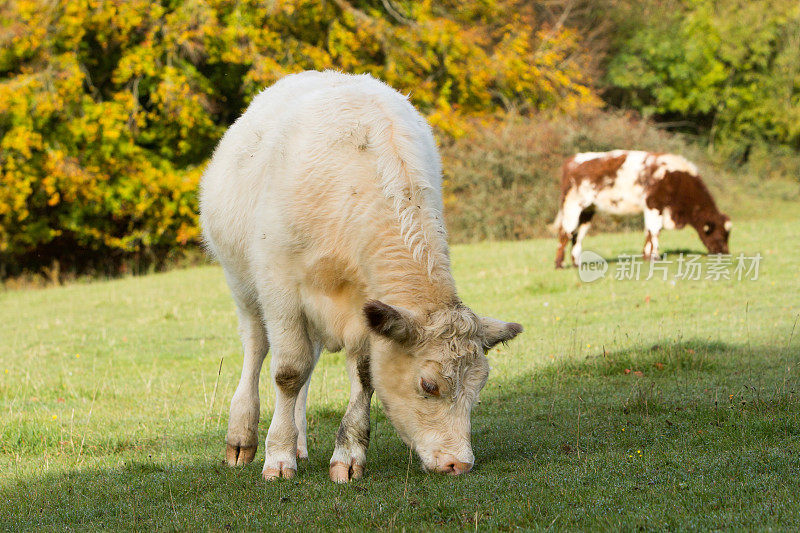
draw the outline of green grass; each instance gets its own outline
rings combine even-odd
[[[301,465],[297,478],[268,484],[260,478],[263,444],[273,403],[270,387],[262,378],[261,443],[255,464],[236,470],[223,465],[227,407],[239,374],[241,357],[233,308],[219,267],[204,267],[144,277],[0,294],[0,530],[109,529],[241,529],[304,528],[379,529],[646,528],[651,529],[800,528],[800,323],[800,268],[797,218],[737,222],[731,245],[733,252],[762,253],[761,276],[757,281],[615,281],[612,276],[591,284],[579,283],[575,270],[553,271],[554,240],[457,246],[453,250],[454,271],[462,298],[478,312],[523,323],[527,330],[517,340],[490,353],[493,372],[473,416],[473,445],[478,464],[471,474],[454,478],[422,473],[374,402],[373,431],[366,479],[342,487],[329,483],[326,472],[337,426],[346,404],[347,386],[342,354],[324,354],[313,378],[309,410],[310,461]],[[584,246],[609,257],[641,250],[641,233],[589,236]],[[664,233],[662,246],[668,250],[701,250],[697,236],[685,231]]]

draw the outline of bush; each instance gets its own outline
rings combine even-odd
[[[407,94],[448,135],[462,135],[468,117],[493,115],[507,108],[570,112],[599,103],[581,66],[587,59],[575,31],[562,26],[551,28],[536,19],[521,0],[475,0],[456,2],[278,0],[274,2],[211,0],[204,2],[125,0],[83,0],[48,2],[13,0],[0,5],[0,222],[0,276],[60,265],[62,270],[116,273],[128,262],[143,268],[163,263],[170,254],[198,238],[195,191],[203,163],[221,134],[259,90],[289,73],[305,69],[335,68],[352,72],[369,72]]]

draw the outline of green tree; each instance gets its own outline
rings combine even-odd
[[[607,76],[610,100],[617,105],[630,106],[667,119],[689,120],[710,136],[711,143],[717,140],[733,142],[742,147],[761,141],[785,145],[800,150],[800,3],[793,0],[752,1],[748,0],[686,0],[668,4],[676,8],[649,19],[619,45],[619,51],[610,61]]]

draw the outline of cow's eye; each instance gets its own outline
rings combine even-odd
[[[439,396],[440,394],[438,385],[435,383],[427,380],[423,378],[420,378],[420,387],[426,394],[435,396]]]

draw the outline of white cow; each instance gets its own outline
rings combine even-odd
[[[241,379],[232,399],[227,437],[227,461],[231,466],[252,462],[256,450],[259,413],[258,381],[262,362],[271,346],[271,372],[277,400],[266,440],[263,476],[267,479],[294,476],[298,458],[307,457],[305,409],[310,377],[322,349],[346,351],[351,393],[330,463],[330,478],[340,483],[363,475],[369,434],[369,408],[373,387],[401,438],[416,451],[426,469],[457,474],[470,470],[474,462],[470,439],[470,411],[489,374],[486,350],[519,334],[522,326],[477,316],[458,299],[449,267],[449,255],[442,215],[440,160],[430,127],[405,97],[368,75],[354,76],[328,71],[291,74],[257,96],[222,139],[201,182],[201,221],[208,248],[221,264],[237,307],[244,358]]]

